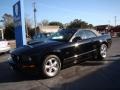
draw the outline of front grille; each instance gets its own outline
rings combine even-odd
[[[11,55],[12,58],[15,63],[20,64],[29,64],[31,62],[29,61],[27,56],[23,56]]]

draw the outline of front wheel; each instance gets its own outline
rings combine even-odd
[[[46,77],[50,78],[56,76],[59,72],[61,68],[61,62],[59,58],[55,55],[50,55],[46,57],[43,63],[43,65],[42,69],[43,73],[45,76]]]

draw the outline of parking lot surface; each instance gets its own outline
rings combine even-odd
[[[120,88],[120,38],[113,38],[112,45],[112,46],[108,51],[108,57],[103,61],[87,61],[83,63],[61,70],[60,74],[53,78],[47,79],[41,78],[40,76],[26,75],[21,75],[16,73],[10,69],[8,63],[7,59],[9,56],[9,54],[1,54],[0,57],[0,90],[51,90],[49,89],[57,90],[61,90],[59,89],[66,90],[82,90],[86,89],[91,90],[96,90],[97,88],[106,90],[107,89],[111,89]]]

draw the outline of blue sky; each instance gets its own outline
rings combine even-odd
[[[120,0],[24,0],[25,10],[25,16],[33,20],[33,4],[32,6],[33,1],[36,1],[37,11],[37,22],[41,22],[42,20],[47,19],[49,21],[59,21],[63,23],[68,23],[73,20],[76,19],[81,19],[90,23],[94,25],[99,25],[111,23],[109,24],[114,25],[114,16],[117,16],[117,24],[120,24]],[[12,7],[14,3],[18,1],[19,0],[1,0],[0,7],[0,20],[4,13],[8,13],[12,14]]]

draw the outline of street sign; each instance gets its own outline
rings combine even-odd
[[[25,26],[24,13],[24,9],[23,0],[19,0],[16,4],[13,5],[13,13],[14,19],[15,33],[16,43],[16,47],[23,47],[21,46],[26,45],[26,37]]]

